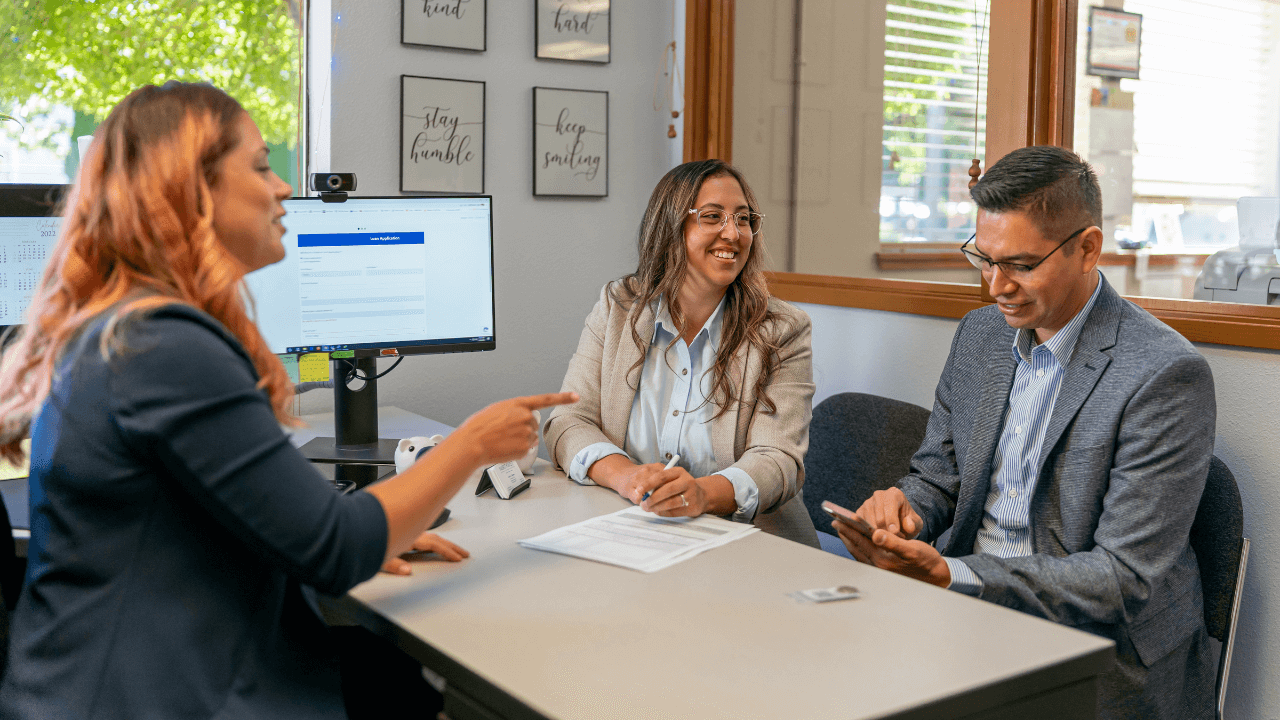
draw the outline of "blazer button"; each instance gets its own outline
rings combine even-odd
[[[666,453],[665,454],[665,459],[670,460],[672,456],[672,453],[668,452]]]
[[[688,372],[687,368],[681,370],[682,375],[687,375],[688,373]]]
[[[679,412],[678,410],[673,410],[672,412],[672,416],[674,417],[678,416]]]

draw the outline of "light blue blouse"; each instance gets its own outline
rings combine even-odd
[[[613,454],[621,454],[640,464],[665,463],[675,454],[680,454],[679,465],[696,477],[718,474],[728,479],[733,487],[737,510],[730,519],[751,523],[758,509],[759,487],[746,471],[733,467],[717,468],[713,451],[711,422],[719,408],[707,400],[712,388],[712,370],[722,334],[723,299],[691,343],[687,346],[671,319],[665,300],[659,299],[655,327],[640,376],[639,387],[633,403],[623,450],[608,442],[595,443],[581,450],[573,459],[568,470],[569,477],[582,485],[595,485],[586,472],[596,461]]]

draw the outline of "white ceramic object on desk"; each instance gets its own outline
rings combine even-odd
[[[533,475],[532,468],[538,456],[538,450],[540,443],[536,442],[531,449],[527,452],[525,456],[518,461],[518,465],[521,472],[526,475]],[[535,409],[532,411],[535,419],[535,423],[538,427],[540,435],[541,427],[541,416],[539,411]]]
[[[398,444],[394,457],[397,473],[402,473],[414,464],[423,451],[433,447],[444,439],[443,435],[438,434],[430,437],[422,436],[417,436],[400,440]]]
[[[415,462],[424,450],[433,447],[445,438],[441,435],[427,436],[417,436],[400,440],[394,456],[397,473],[402,473]],[[527,475],[533,474],[532,468],[537,459],[539,443],[535,443],[526,454],[517,463],[521,472]],[[540,433],[541,417],[540,412],[534,409],[533,414]]]

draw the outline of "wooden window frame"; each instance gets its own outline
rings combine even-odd
[[[684,162],[716,158],[732,163],[732,141],[734,62],[734,0],[686,0],[685,22],[686,38],[683,143]]]
[[[988,68],[986,165],[1017,148],[1040,143],[1072,147],[1075,87],[1075,32],[1079,0],[991,0],[989,53],[1002,59]],[[684,161],[715,157],[732,159],[733,0],[686,0],[686,97]],[[790,301],[953,318],[993,302],[985,286],[875,278],[855,278],[783,272],[769,273],[770,288],[776,296]],[[1280,350],[1280,307],[1206,301],[1132,297],[1128,298],[1194,342]]]

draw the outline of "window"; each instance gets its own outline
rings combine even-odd
[[[767,218],[764,238],[774,257],[773,268],[832,275],[900,277],[896,269],[881,269],[877,260],[882,243],[944,256],[941,267],[927,269],[918,279],[978,283],[979,276],[957,250],[972,231],[976,211],[968,199],[969,168],[973,160],[976,122],[979,158],[985,147],[985,28],[989,13],[987,0],[883,0],[879,2],[735,0],[732,159],[754,184]]]
[[[989,13],[987,4],[955,0],[890,0],[886,7],[884,69],[883,167],[879,208],[881,241],[938,242],[957,247],[973,232],[976,211],[968,195],[969,169],[973,158],[982,158],[985,151],[986,58],[984,37]]]
[[[686,159],[726,157],[745,170],[769,216],[764,240],[773,250],[771,285],[782,299],[954,318],[990,300],[976,284],[976,272],[961,278],[959,253],[923,251],[929,243],[879,242],[877,202],[882,163],[884,68],[869,79],[872,53],[882,62],[881,32],[887,37],[887,5],[829,0],[687,0],[687,10],[729,17],[730,34],[691,23],[687,26],[686,77],[733,77],[732,92],[711,93],[704,113],[685,113],[685,136],[707,138],[705,145],[686,145]],[[990,0],[989,55],[1000,59],[990,69],[984,167],[1012,149],[1029,144],[1065,144],[1089,155],[1087,132],[1075,135],[1077,70],[1077,19],[1089,9],[1076,0]],[[1280,311],[1266,306],[1140,297],[1134,300],[1193,341],[1280,349]],[[1148,270],[1182,262],[1181,257],[1118,248],[1104,254],[1104,262]],[[844,94],[827,114],[813,112],[810,99],[822,96],[834,73]],[[1233,16],[1240,2],[1171,2],[1170,9],[1194,5],[1207,12],[1223,7]],[[1279,87],[1271,82],[1242,91],[1262,99]],[[1221,111],[1221,128],[1237,121],[1233,102]],[[867,113],[873,82],[877,109],[871,136]],[[1200,154],[1212,154],[1221,143],[1208,137]],[[687,98],[708,90],[691,80]],[[724,72],[724,45],[732,52],[732,68]],[[951,282],[917,282],[883,278],[895,276]],[[876,174],[874,181],[859,173],[869,166]],[[838,117],[844,126],[832,127],[828,117]],[[893,5],[914,7],[917,3],[895,0]],[[897,259],[885,273],[887,256]],[[732,127],[732,134],[709,131]],[[863,208],[873,209],[870,224]]]
[[[1200,270],[1211,253],[1241,244],[1241,222],[1258,222],[1255,203],[1240,198],[1276,197],[1280,134],[1280,5],[1268,0],[1224,0],[1210,4],[1191,0],[1125,0],[1122,11],[1141,15],[1139,79],[1102,77],[1084,73],[1089,33],[1105,29],[1089,27],[1090,8],[1082,8],[1079,20],[1074,147],[1098,169],[1103,183],[1104,233],[1125,262],[1104,267],[1113,283],[1130,295],[1179,298],[1219,299],[1266,304],[1269,294],[1263,290],[1251,297],[1234,291],[1219,297],[1205,291]]]
[[[178,3],[147,0],[55,3],[10,0],[0,7],[0,102],[0,183],[69,183],[78,169],[82,138],[90,136],[109,110],[130,91],[142,85],[174,79],[211,82],[234,96],[257,122],[271,148],[270,161],[277,173],[300,190],[301,84],[302,35],[299,30],[300,0],[226,0],[216,3]]]

